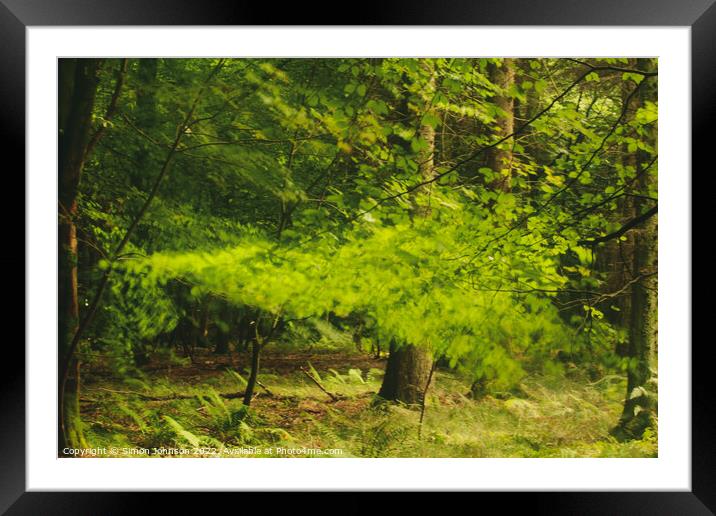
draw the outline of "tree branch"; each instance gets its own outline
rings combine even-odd
[[[658,204],[642,214],[632,219],[623,225],[622,227],[615,231],[606,235],[589,239],[580,240],[578,245],[594,245],[618,238],[631,229],[641,224],[656,214],[658,210]]]
[[[187,127],[208,84],[223,66],[225,60],[221,59],[208,76],[203,86],[194,99],[184,119],[177,128],[174,142],[167,155],[151,190],[140,210],[126,231],[124,236],[113,253],[113,261],[119,257],[130,238],[134,230],[148,209],[158,190],[161,183],[167,172]],[[104,272],[87,313],[80,323],[74,335],[67,353],[63,358],[61,371],[60,396],[63,397],[69,371],[69,367],[82,335],[93,318],[99,306],[104,291],[108,283],[112,270],[112,261],[110,265]]]
[[[104,116],[104,121],[107,122],[111,120],[117,111],[117,106],[119,98],[120,98],[128,66],[128,59],[126,58],[121,61],[119,69],[117,73],[117,77],[114,91],[111,98]],[[105,123],[102,123],[92,136],[87,145],[84,156],[86,160],[96,145],[105,133],[106,129]]]
[[[520,126],[513,132],[491,143],[476,150],[466,157],[456,162],[447,169],[425,180],[416,183],[395,194],[392,194],[377,200],[372,206],[348,218],[345,223],[352,222],[376,209],[386,202],[402,197],[411,193],[426,185],[436,182],[466,164],[474,160],[485,152],[522,133],[533,123],[552,109],[557,102],[563,98],[587,77],[591,73],[611,69],[611,67],[593,67],[580,75],[564,90],[558,95],[554,97],[548,105]],[[300,246],[315,239],[328,231],[321,231],[289,248],[290,249]],[[615,130],[618,123],[623,118],[623,114],[605,139]],[[519,227],[521,223],[509,229],[508,233]],[[554,198],[562,192],[555,193]]]
[[[550,196],[546,201],[541,204],[533,211],[523,216],[505,231],[490,240],[478,251],[474,255],[472,259],[474,259],[486,250],[489,246],[505,237],[524,224],[531,218],[539,214],[558,197],[573,186],[581,178],[585,171],[589,168],[596,157],[604,148],[608,139],[612,136],[626,115],[631,100],[639,90],[644,81],[641,81],[630,93],[625,100],[620,115],[603,138],[598,146],[591,154],[586,162],[575,176],[568,181],[565,185]]]

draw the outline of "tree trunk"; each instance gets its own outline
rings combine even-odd
[[[641,438],[646,428],[653,426],[656,409],[656,398],[652,382],[653,372],[656,367],[656,359],[658,328],[657,305],[657,216],[652,216],[635,236],[634,269],[635,276],[643,276],[633,287],[631,298],[631,324],[629,334],[628,355],[631,361],[627,373],[627,392],[622,415],[614,434],[621,439]]]
[[[495,137],[502,138],[514,132],[514,100],[508,93],[515,81],[515,60],[511,58],[504,58],[500,66],[491,63],[488,68],[490,81],[501,90],[492,100],[502,112],[496,118],[497,129]],[[513,143],[510,139],[500,145],[487,150],[487,165],[495,174],[494,178],[489,187],[497,192],[511,192],[512,175],[511,171],[513,158],[512,147]],[[479,378],[474,380],[469,392],[470,398],[479,399],[485,396],[487,392],[487,386],[484,378]]]
[[[138,60],[137,74],[136,103],[135,117],[137,126],[148,134],[155,134],[158,118],[156,97],[158,64],[158,58],[143,58]],[[152,145],[143,138],[138,141],[134,159],[140,166],[130,168],[129,176],[132,186],[140,190],[146,190],[151,179],[146,171],[152,167],[151,158]]]
[[[634,253],[634,232],[627,232],[624,236],[624,241],[620,238],[612,240],[606,243],[602,252],[598,255],[597,266],[607,273],[605,292],[616,292],[633,279]],[[631,295],[624,295],[612,300],[611,304],[620,310],[615,313],[611,310],[606,310],[607,318],[610,322],[628,330],[631,325]],[[632,220],[638,215],[633,196],[624,196],[617,200],[618,210],[623,220]],[[622,154],[621,163],[625,170],[632,170],[637,171],[639,166],[637,153],[628,152],[628,145],[624,143],[621,150]],[[625,81],[622,90],[622,102],[627,102],[633,86]],[[628,356],[628,338],[626,344],[622,342],[618,343],[616,351],[619,356]],[[637,98],[632,100],[633,108],[629,112],[632,119],[640,104]],[[628,66],[636,68],[635,62],[631,59]],[[633,189],[627,189],[627,193],[632,193]]]
[[[252,340],[251,370],[244,395],[243,403],[246,407],[250,406],[258,376],[260,356],[261,344],[257,339]]]
[[[217,336],[216,344],[213,353],[216,354],[225,354],[229,353],[229,343],[230,337],[229,333],[219,332]]]
[[[280,311],[276,314],[272,323],[267,332],[263,337],[260,333],[261,323],[262,318],[260,312],[256,316],[254,329],[255,335],[252,341],[251,369],[243,400],[243,404],[248,407],[250,405],[258,378],[260,353],[263,347],[272,339],[281,319]]]
[[[403,402],[409,404],[422,404],[422,396],[430,375],[433,360],[432,355],[427,347],[419,347],[408,344],[397,346],[392,342],[386,366],[386,373],[378,395],[386,400]],[[428,144],[415,156],[419,167],[419,172],[422,180],[428,180],[434,177],[435,128],[428,124],[422,124],[418,131],[420,138]],[[431,213],[429,193],[431,185],[426,185],[415,192],[418,196],[414,197],[415,209],[415,214],[421,217],[429,217]],[[432,61],[422,59],[421,64],[428,77],[425,87],[425,92],[428,102],[433,102],[431,98],[436,88],[435,76]],[[426,111],[430,109],[428,104]]]
[[[77,194],[91,128],[91,118],[98,82],[97,72],[101,61],[94,59],[60,59],[58,66],[59,85],[58,142],[58,305],[58,348],[60,357],[65,357],[70,347],[70,343],[79,323],[79,309],[77,283],[77,232],[75,224],[77,213]],[[80,447],[84,444],[79,423],[79,413],[80,363],[75,359],[71,366],[73,373],[62,386],[62,370],[58,365],[59,449],[66,447]]]
[[[641,438],[647,428],[654,426],[657,407],[654,372],[657,364],[658,318],[657,294],[658,242],[658,217],[654,214],[640,228],[632,230],[633,236],[632,277],[640,279],[633,285],[630,300],[628,356],[630,362],[627,371],[627,390],[622,414],[619,423],[612,433],[620,440]],[[651,170],[644,172],[643,168],[648,163],[650,156],[639,150],[636,161],[636,173],[638,178],[635,182],[636,190],[643,195],[648,195],[649,188],[657,183],[656,174]],[[654,202],[640,195],[633,200],[635,214],[640,214],[648,210]],[[647,85],[635,99],[636,109],[641,106]],[[637,66],[647,67],[651,64],[646,60],[639,60]],[[651,135],[652,143],[656,145],[656,132]]]
[[[190,123],[199,102],[208,82],[215,76],[224,64],[225,60],[221,59],[209,75],[206,82],[199,91],[182,122],[177,128],[173,143],[169,149],[147,198],[125,232],[124,236],[115,249],[110,260],[110,265],[103,273],[86,314],[82,319],[69,344],[69,349],[62,361],[60,368],[60,385],[64,385],[67,379],[70,368],[70,363],[84,332],[92,321],[102,301],[102,296],[109,283],[110,275],[112,271],[112,262],[119,257],[132,236],[134,231],[146,213],[157,194],[164,178],[167,174],[173,158],[176,153],[183,136]],[[64,391],[61,387],[60,392]]]
[[[235,309],[227,302],[226,302],[221,312],[221,324],[217,325],[217,329],[216,344],[214,350],[214,354],[226,354],[230,352],[229,345],[232,332],[237,332],[235,321],[236,319]]]
[[[500,89],[500,93],[494,97],[494,102],[502,112],[497,117],[498,138],[514,133],[514,99],[508,94],[514,83],[515,72],[514,59],[504,58],[501,66],[490,65],[490,81]],[[513,142],[509,140],[489,150],[487,157],[487,167],[493,170],[496,176],[491,185],[496,191],[509,192],[511,188],[511,172],[513,155],[512,148]]]
[[[398,347],[393,343],[390,348],[384,379],[378,394],[381,398],[392,401],[400,401],[407,404],[421,405],[424,390],[428,382],[432,366],[432,356],[427,350],[411,345],[405,345]]]
[[[375,337],[372,346],[371,352],[372,352],[375,359],[379,359],[381,355],[381,349],[380,342],[378,337]]]

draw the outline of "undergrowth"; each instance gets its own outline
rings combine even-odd
[[[439,371],[427,397],[425,417],[420,429],[418,410],[396,404],[376,403],[375,395],[382,379],[381,369],[316,369],[311,365],[311,373],[337,400],[333,400],[300,372],[273,375],[270,370],[260,375],[261,382],[270,392],[260,386],[250,408],[244,407],[238,394],[245,384],[243,372],[231,370],[207,376],[198,382],[166,378],[118,384],[106,383],[87,389],[82,411],[90,446],[108,449],[107,456],[129,456],[120,450],[133,449],[131,456],[164,456],[156,450],[174,448],[188,450],[183,456],[265,457],[303,456],[277,450],[326,449],[338,450],[332,457],[653,457],[657,456],[657,433],[649,431],[640,441],[618,442],[608,434],[619,418],[625,385],[621,376],[606,377],[597,382],[561,376],[528,376],[519,387],[520,397],[488,395],[476,401],[467,397],[470,385],[451,373]]]

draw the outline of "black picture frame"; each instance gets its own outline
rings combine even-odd
[[[343,9],[300,3],[275,3],[161,0],[0,0],[0,51],[3,60],[0,70],[0,145],[3,149],[6,197],[20,199],[20,207],[3,202],[5,237],[14,244],[0,257],[5,272],[9,306],[28,308],[18,298],[25,285],[10,285],[8,281],[20,281],[19,268],[30,274],[25,265],[25,228],[17,220],[24,214],[25,184],[23,172],[25,164],[25,31],[28,26],[136,25],[518,25],[587,26],[690,26],[692,42],[692,168],[708,174],[712,167],[709,127],[716,112],[716,0],[607,0],[507,0],[438,2],[425,0],[365,1]],[[716,508],[716,426],[713,415],[714,385],[711,380],[713,367],[707,357],[712,339],[692,341],[692,486],[691,492],[475,493],[478,499],[470,503],[483,504],[488,496],[503,507],[507,504],[511,510],[524,503],[532,512],[554,514],[714,514]],[[137,493],[52,493],[26,492],[25,389],[25,354],[17,339],[6,339],[3,354],[6,361],[0,383],[0,514],[123,514],[149,507],[145,495]],[[161,514],[184,513],[189,507],[187,494],[169,493],[163,495]],[[341,510],[362,511],[369,507],[362,496],[352,492],[350,500],[339,501]],[[404,498],[402,511],[410,510],[409,505],[426,503],[420,494]],[[300,505],[302,497],[293,496],[288,503]],[[6,322],[6,326],[19,325],[19,318]],[[6,182],[14,178],[17,184],[13,189]],[[18,158],[15,165],[9,166],[9,157]],[[691,342],[670,344],[688,347]],[[240,493],[243,503],[248,494]]]

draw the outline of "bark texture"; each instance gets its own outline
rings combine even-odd
[[[490,81],[499,88],[500,92],[493,100],[501,112],[496,118],[496,134],[493,138],[501,138],[514,132],[514,118],[515,107],[514,100],[508,93],[514,84],[516,63],[514,59],[505,58],[500,65],[491,64],[488,70]],[[508,140],[500,145],[489,149],[487,153],[487,165],[495,174],[495,178],[489,186],[497,192],[507,193],[511,191],[512,185],[512,166],[513,158],[512,141]],[[472,384],[468,395],[474,399],[479,399],[485,396],[487,392],[487,383],[485,378],[478,378]]]
[[[657,296],[657,216],[653,216],[635,236],[634,274],[643,278],[634,285],[631,297],[631,324],[629,335],[628,356],[631,362],[627,372],[627,389],[623,412],[615,432],[616,436],[623,439],[641,438],[647,428],[654,425],[657,408],[654,375],[656,368],[656,362],[658,331]]]
[[[433,358],[428,346],[420,347],[408,344],[396,346],[394,342],[391,346],[386,366],[386,373],[379,394],[382,399],[393,401],[398,401],[408,404],[422,404],[423,394],[428,385],[433,362]],[[428,180],[434,177],[435,128],[428,124],[423,124],[419,127],[418,135],[426,144],[416,157],[418,163],[421,180]],[[431,213],[430,200],[430,185],[425,185],[417,191],[413,199],[415,206],[414,213],[420,217],[429,217]],[[423,60],[422,65],[427,77],[425,87],[426,105],[425,112],[431,112],[430,103],[436,88],[435,75],[431,61]]]
[[[404,345],[399,348],[392,344],[388,360],[384,379],[378,394],[383,399],[417,405],[421,404],[424,391],[427,385],[433,363],[431,354],[425,349],[410,345]]]
[[[658,282],[657,278],[658,262],[658,216],[654,215],[647,219],[640,227],[631,230],[633,241],[632,266],[631,276],[638,280],[632,287],[629,303],[629,335],[627,353],[629,364],[627,371],[627,390],[622,414],[619,422],[613,433],[619,440],[640,439],[647,428],[655,426],[657,413],[656,382],[658,332]],[[657,178],[653,170],[645,170],[649,156],[641,151],[637,153],[635,190],[646,194],[650,187],[656,184]],[[653,206],[653,200],[640,196],[634,198],[633,204],[636,215],[643,213]],[[645,89],[651,86],[645,86],[635,100],[635,110],[642,105]],[[638,65],[648,72],[649,62],[646,60],[639,60]],[[656,146],[656,130],[649,137]]]
[[[494,102],[503,112],[496,118],[498,138],[514,133],[514,100],[508,93],[514,84],[515,70],[514,59],[504,58],[501,66],[491,65],[490,72],[490,81],[500,89],[500,93],[494,97]],[[491,185],[495,190],[509,192],[511,188],[511,172],[513,156],[512,143],[509,139],[501,145],[489,150],[487,158],[487,167],[493,170],[497,176]]]
[[[257,381],[260,364],[260,357],[261,345],[259,341],[256,339],[252,341],[251,366],[251,370],[244,395],[243,402],[244,406],[250,406]]]
[[[91,118],[98,82],[99,59],[60,59],[58,67],[59,92],[58,135],[58,319],[58,338],[59,356],[63,357],[68,353],[71,341],[78,328],[79,316],[77,269],[78,256],[76,219],[77,213],[77,194],[91,129]],[[79,417],[80,362],[75,359],[71,366],[72,375],[64,384],[58,383],[59,429],[59,442],[60,450],[66,446],[79,447],[84,444]],[[58,378],[63,376],[58,368]]]

